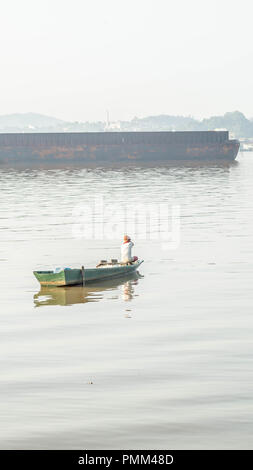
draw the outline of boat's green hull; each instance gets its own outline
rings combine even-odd
[[[135,271],[140,265],[142,262],[141,260],[130,265],[120,265],[107,267],[91,268],[85,269],[82,274],[82,269],[71,269],[67,268],[57,273],[53,271],[35,271],[33,272],[36,278],[42,286],[68,286],[81,284],[89,282],[93,282],[99,280],[108,279],[116,277],[125,275]]]

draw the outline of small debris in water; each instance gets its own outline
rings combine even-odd
[[[125,313],[124,317],[127,318],[132,318],[132,315],[129,313]],[[131,312],[131,310],[130,309],[126,309],[126,312]]]

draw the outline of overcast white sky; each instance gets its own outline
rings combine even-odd
[[[1,63],[0,114],[20,112],[36,112],[50,115],[67,120],[105,120],[107,108],[110,113],[110,120],[127,119],[157,114],[173,114],[192,115],[198,118],[240,109],[248,118],[253,116],[253,2],[248,0],[235,1],[219,0],[70,0],[1,0],[0,57]]]

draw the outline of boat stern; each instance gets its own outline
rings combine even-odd
[[[42,286],[65,286],[66,284],[65,275],[65,271],[63,270],[57,273],[53,271],[33,271],[34,275],[41,285]]]

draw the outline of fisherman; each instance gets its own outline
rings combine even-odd
[[[121,246],[121,262],[122,262],[126,263],[131,262],[139,260],[137,256],[132,256],[132,248],[134,245],[134,244],[131,240],[131,239],[128,235],[124,235],[124,240],[122,245]]]

